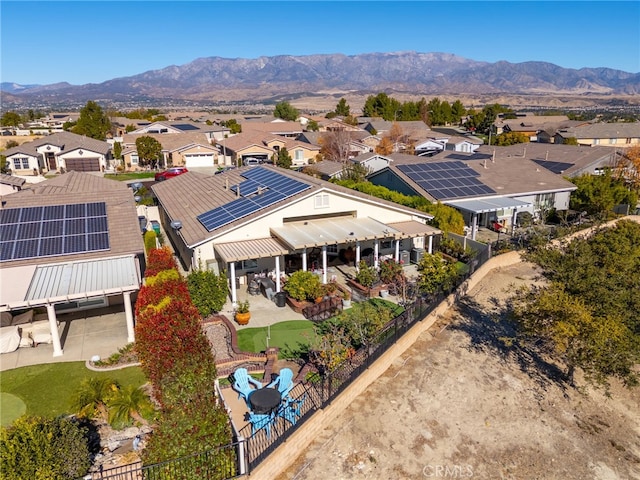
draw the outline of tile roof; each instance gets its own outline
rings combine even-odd
[[[53,145],[62,149],[60,154],[80,148],[103,155],[106,155],[111,149],[111,145],[107,142],[76,134],[69,132],[59,132],[39,138],[31,142],[27,142],[20,145],[4,151],[2,155],[9,156],[18,153],[24,153],[33,156],[39,155],[36,148],[48,145]]]
[[[78,203],[105,202],[107,207],[107,213],[110,249],[106,251],[94,252],[43,258],[9,261],[3,262],[2,267],[36,264],[46,264],[54,262],[71,261],[129,254],[140,254],[145,251],[141,235],[132,190],[124,183],[103,178],[93,174],[72,171],[30,186],[22,190],[2,197],[3,208],[13,208],[52,205],[62,205]]]
[[[0,174],[0,184],[9,185],[14,186],[21,187],[25,184],[26,180],[23,178],[18,177],[10,175],[2,174]]]
[[[168,182],[160,182],[151,187],[158,200],[160,205],[168,215],[169,221],[178,220],[182,222],[180,234],[188,246],[195,246],[253,220],[301,198],[313,195],[322,190],[330,190],[391,207],[413,212],[423,217],[427,214],[400,206],[395,203],[373,197],[311,176],[269,165],[264,165],[260,168],[273,169],[279,173],[309,185],[311,188],[221,227],[209,233],[196,217],[201,214],[231,202],[237,198],[235,192],[230,189],[225,189],[225,185],[233,186],[247,179],[240,175],[253,167],[241,167],[216,175],[208,175],[191,171],[174,178]]]
[[[566,137],[584,138],[588,139],[593,138],[640,138],[640,122],[628,123],[620,123],[600,123],[574,127],[558,132],[561,136]]]
[[[162,149],[168,151],[173,151],[188,145],[196,145],[211,146],[211,145],[204,132],[188,132],[186,133],[148,134],[150,133],[133,134],[131,133],[123,135],[123,146],[135,148],[136,139],[143,137],[150,137],[155,139],[162,145]]]

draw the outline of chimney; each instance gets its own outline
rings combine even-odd
[[[236,197],[239,198],[240,196],[240,184],[237,185],[236,193]]]
[[[547,149],[545,156],[545,161],[548,161],[548,156],[549,152]]]
[[[491,159],[492,163],[495,163],[495,154],[496,152],[494,148],[493,153]]]
[[[483,162],[483,166],[486,170],[487,166],[486,157]]]
[[[526,156],[526,147],[524,147],[523,152],[523,153],[522,157],[525,158]]]

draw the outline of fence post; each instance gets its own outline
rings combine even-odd
[[[245,439],[241,435],[238,439],[238,448],[239,470],[239,475],[243,475],[248,473],[248,448],[245,447]]]

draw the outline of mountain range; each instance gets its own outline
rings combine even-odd
[[[0,85],[5,102],[37,101],[55,103],[65,101],[84,102],[88,100],[119,102],[180,100],[198,102],[255,102],[272,103],[284,98],[290,100],[299,97],[322,94],[340,95],[352,92],[361,94],[385,92],[418,95],[503,94],[629,95],[640,95],[640,74],[605,68],[570,69],[544,62],[511,63],[503,61],[493,63],[477,61],[446,53],[395,52],[391,53],[371,53],[348,56],[341,54],[324,54],[301,56],[284,55],[252,59],[211,57],[197,59],[187,64],[149,71],[133,76],[117,78],[97,84],[73,85],[66,83],[46,85],[20,85],[5,82]]]

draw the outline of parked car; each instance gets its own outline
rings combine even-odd
[[[188,172],[188,169],[185,167],[171,167],[161,172],[155,173],[155,181],[163,181],[168,179]]]
[[[245,166],[254,166],[259,165],[262,163],[261,159],[251,157],[249,158],[245,158],[243,162]]]

